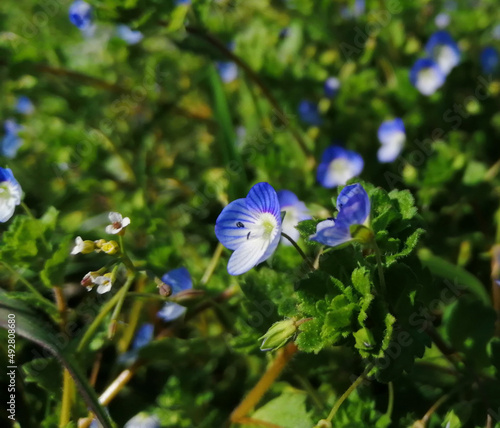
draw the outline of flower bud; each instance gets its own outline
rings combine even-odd
[[[75,240],[75,244],[71,252],[72,255],[81,254],[88,254],[94,251],[95,249],[95,245],[93,241],[87,240],[83,240],[79,235]]]
[[[96,249],[95,251],[98,252],[100,252],[102,248],[102,245],[106,243],[107,241],[103,239],[101,239],[94,241],[94,242]]]
[[[119,250],[119,246],[117,242],[112,240],[107,242],[106,242],[101,245],[101,250],[107,254],[111,254],[109,255],[116,254]]]
[[[296,333],[297,327],[295,319],[285,319],[285,320],[274,323],[269,329],[264,336],[258,339],[263,340],[260,349],[264,351],[271,350],[276,350],[280,348],[285,345],[292,336]]]

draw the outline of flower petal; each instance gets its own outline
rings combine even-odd
[[[280,218],[280,205],[277,194],[273,187],[268,182],[261,182],[253,186],[247,195],[246,202],[247,207],[250,211],[254,211],[262,213],[265,212],[273,214],[275,217]]]
[[[227,248],[231,250],[234,250],[247,240],[247,237],[249,230],[244,226],[248,224],[255,224],[258,219],[257,214],[248,209],[244,198],[233,201],[227,205],[216,220],[215,233],[219,241]]]
[[[188,270],[184,266],[170,271],[163,275],[161,279],[164,283],[168,284],[172,289],[172,296],[184,290],[192,289],[192,280]]]
[[[257,238],[247,240],[236,249],[230,258],[227,268],[229,275],[239,275],[244,273],[266,259],[267,251],[270,246],[269,241]],[[277,237],[279,243],[279,234],[277,234],[272,243],[275,249],[277,244],[274,243]]]
[[[337,222],[333,220],[329,219],[319,223],[317,226],[316,234],[312,235],[309,239],[331,247],[337,246],[346,242],[350,241],[352,238],[350,234],[349,227],[342,223]]]
[[[339,209],[339,213],[336,220],[337,226],[340,223],[346,225],[348,231],[350,225],[357,224],[363,224],[370,215],[371,206],[369,198],[365,190],[359,183],[355,183],[355,184],[347,186],[341,191],[337,199],[337,209]]]
[[[186,312],[187,308],[178,304],[174,302],[166,302],[162,309],[156,315],[165,322],[169,322],[174,320],[182,316]]]

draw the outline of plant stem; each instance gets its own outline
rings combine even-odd
[[[210,262],[206,269],[200,282],[201,285],[206,285],[209,281],[216,267],[222,253],[224,246],[219,242],[214,253]]]
[[[21,275],[12,267],[7,263],[4,261],[0,261],[1,264],[12,274],[16,276],[17,280],[18,280],[24,284],[29,290],[39,298],[45,300],[45,297],[27,280]]]
[[[126,284],[121,287],[119,291],[104,305],[99,313],[93,321],[89,327],[80,341],[76,352],[78,353],[82,351],[95,333],[101,323],[105,317],[113,308],[122,297],[126,295],[130,284]],[[133,281],[133,277],[130,277],[126,280],[131,282]]]
[[[371,368],[372,367],[368,367],[355,381],[344,393],[335,403],[326,420],[330,423],[333,419],[333,418],[342,404],[349,396],[362,382],[365,378],[366,374]]]
[[[233,423],[239,423],[256,405],[278,377],[286,365],[298,349],[294,343],[290,343],[283,348],[279,350],[276,358],[254,387],[238,406],[233,411],[230,416],[230,421]]]
[[[316,269],[313,263],[298,245],[290,236],[283,232],[281,232],[281,235],[285,238],[291,243],[308,265],[313,271],[316,270]]]
[[[373,248],[375,252],[376,261],[377,263],[377,267],[379,278],[380,285],[382,294],[385,295],[386,293],[386,287],[384,275],[383,271],[381,253],[379,248],[375,241],[375,239],[374,238],[372,242],[373,244]]]
[[[72,393],[72,387],[73,381],[71,376],[68,370],[64,368],[63,373],[63,390],[61,406],[61,410],[59,422],[59,428],[66,428],[70,421],[70,416]]]
[[[394,405],[394,389],[393,382],[389,382],[388,385],[388,405],[386,413],[386,414],[390,420],[391,418],[391,417]]]
[[[112,339],[116,331],[117,321],[127,293],[135,278],[135,274],[130,274],[125,283],[122,287],[120,291],[121,292],[120,297],[117,301],[110,322],[108,330],[108,339]]]

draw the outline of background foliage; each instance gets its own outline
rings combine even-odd
[[[333,427],[363,426],[500,427],[500,342],[495,324],[500,306],[498,287],[499,201],[499,76],[482,72],[478,55],[485,46],[500,44],[493,36],[500,17],[496,1],[366,1],[366,11],[353,17],[354,3],[326,0],[195,0],[190,4],[150,0],[92,1],[97,33],[87,38],[68,21],[69,1],[22,1],[3,3],[0,16],[0,118],[14,118],[21,126],[22,145],[14,158],[1,157],[1,167],[9,166],[22,187],[32,218],[19,207],[14,218],[0,227],[1,323],[12,310],[19,314],[17,348],[17,416],[20,427],[60,426],[65,392],[71,395],[71,426],[88,415],[89,406],[121,427],[140,411],[157,417],[163,427],[218,427],[228,423],[231,413],[257,382],[277,353],[260,351],[261,338],[274,323],[289,318],[305,320],[292,338],[299,350],[248,417],[286,428],[314,427],[362,372],[367,376],[333,417]],[[213,231],[216,218],[227,202],[245,195],[253,183],[264,181],[294,191],[309,207],[315,219],[300,226],[303,237],[311,235],[317,220],[332,216],[337,190],[322,189],[315,181],[315,168],[323,150],[336,140],[362,154],[366,164],[360,178],[372,201],[372,226],[383,257],[384,292],[374,252],[357,244],[323,252],[317,270],[311,273],[293,248],[280,246],[273,259],[239,278],[228,276],[225,267],[229,252],[220,250]],[[103,239],[108,211],[118,211],[132,219],[123,243],[136,267],[159,276],[182,265],[189,269],[198,292],[188,296],[186,317],[166,324],[155,316],[162,303],[154,282],[139,275],[121,310],[114,337],[108,339],[112,313],[103,311],[126,280],[122,273],[113,292],[101,296],[80,286],[81,277],[114,259],[103,253],[69,257],[71,243],[77,235],[92,240]],[[424,98],[410,83],[407,73],[436,27],[434,17],[444,11],[451,17],[448,29],[462,49],[462,59],[437,94]],[[403,154],[390,165],[376,162],[378,126],[392,116],[403,118],[408,136]],[[127,366],[134,374],[107,407],[109,415],[97,404],[97,398]],[[297,108],[303,98],[319,104],[323,125],[310,127],[299,118]],[[154,323],[154,341],[130,355],[133,338],[142,323]],[[132,46],[115,36],[115,24],[125,24],[144,33],[144,40]],[[220,79],[217,66],[219,61],[237,61],[238,79],[226,84]],[[331,75],[339,78],[342,88],[333,100],[323,96],[323,83]],[[14,109],[20,95],[29,96],[35,111],[25,116]],[[320,247],[302,240],[300,244],[314,259]],[[63,294],[68,311],[60,313],[53,296]],[[0,351],[6,356],[7,333],[0,331]],[[0,401],[7,402],[7,388],[1,384]],[[76,380],[63,379],[63,365]],[[101,313],[103,322],[91,327]]]

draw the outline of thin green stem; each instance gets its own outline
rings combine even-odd
[[[121,287],[127,290],[122,294],[120,298],[117,302],[112,315],[109,326],[108,331],[108,339],[112,339],[116,331],[117,321],[123,305],[126,295],[126,293],[130,287],[135,277],[135,274],[131,274],[127,279],[126,283]]]
[[[27,280],[12,267],[7,263],[4,261],[0,261],[1,264],[12,274],[22,283],[34,294],[39,298],[41,299],[45,299],[45,297]]]
[[[68,370],[64,368],[63,373],[63,392],[62,396],[61,409],[59,421],[59,428],[65,428],[69,424],[71,417],[72,386],[73,382],[72,378]]]
[[[388,405],[386,413],[386,414],[390,420],[391,418],[394,405],[394,389],[393,382],[389,382],[388,385]]]
[[[386,287],[384,275],[383,270],[381,253],[379,248],[375,241],[375,239],[373,239],[373,248],[374,248],[377,265],[379,280],[382,294],[384,294],[385,296],[386,291]]]
[[[128,276],[127,281],[113,297],[104,305],[99,313],[93,321],[85,333],[80,342],[77,348],[77,353],[82,351],[87,345],[95,334],[99,326],[106,316],[115,306],[122,297],[126,295],[129,288],[135,276]]]
[[[313,271],[316,270],[316,269],[313,263],[298,245],[290,236],[283,232],[281,232],[281,235],[289,241],[294,247],[308,265]]]
[[[370,367],[363,372],[335,403],[326,420],[331,423],[335,415],[342,404],[349,396],[364,380],[366,375],[370,368]]]

